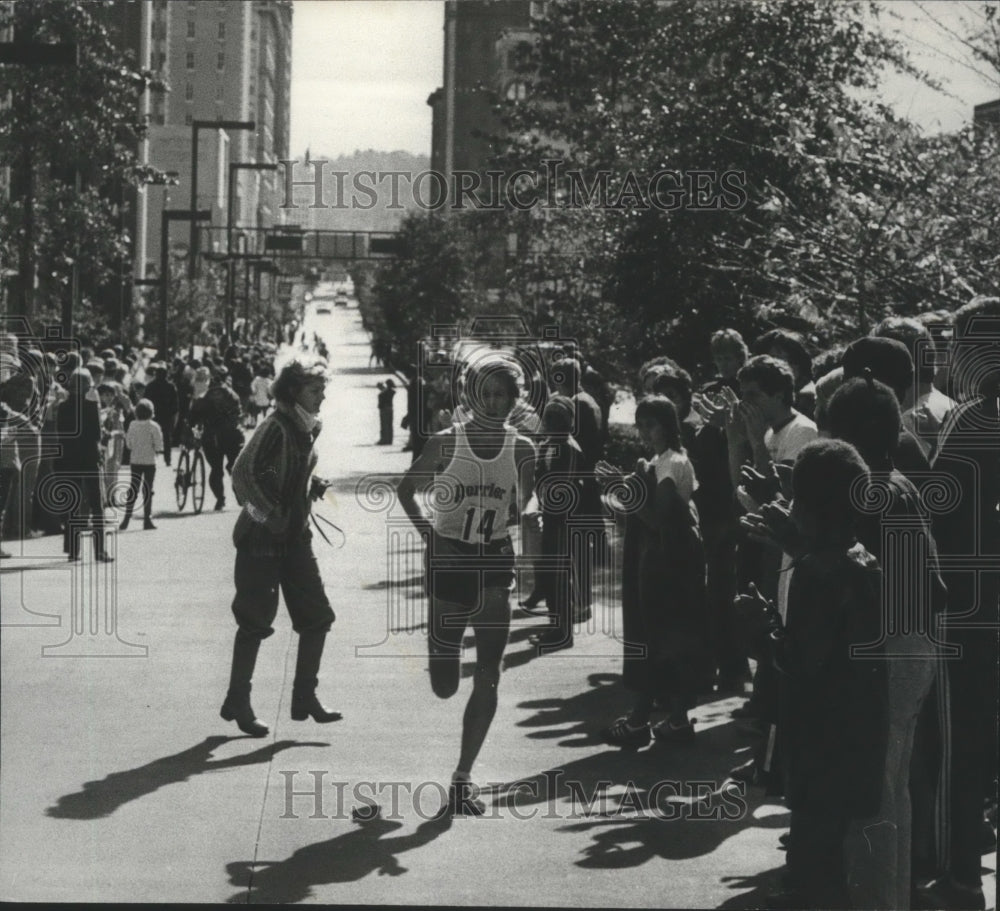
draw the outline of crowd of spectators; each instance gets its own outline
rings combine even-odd
[[[79,559],[81,534],[93,532],[95,558],[110,562],[104,530],[120,520],[119,530],[127,530],[139,494],[143,497],[144,530],[152,530],[152,495],[157,455],[170,468],[173,448],[188,444],[194,427],[200,428],[217,509],[224,509],[223,470],[231,467],[244,442],[242,428],[252,426],[270,407],[269,385],[273,376],[274,346],[261,344],[250,346],[231,345],[223,352],[210,348],[164,357],[149,349],[124,349],[120,344],[97,352],[88,348],[57,353],[22,344],[16,335],[6,333],[0,341],[2,368],[0,372],[0,529],[8,539],[62,534],[65,554],[72,560]]]
[[[748,344],[734,329],[720,328],[710,339],[716,375],[701,384],[666,355],[644,363],[635,381],[635,425],[642,456],[625,465],[605,460],[611,399],[606,386],[574,351],[556,351],[544,376],[524,377],[527,391],[508,421],[538,444],[535,491],[522,522],[522,556],[534,566],[535,590],[519,604],[551,621],[533,640],[544,652],[574,647],[574,624],[591,617],[591,577],[608,553],[605,537],[613,519],[624,533],[621,586],[627,712],[597,733],[607,743],[634,750],[656,741],[681,748],[698,737],[689,711],[707,697],[749,695],[732,713],[753,749],[753,759],[730,771],[731,777],[783,797],[792,814],[782,888],[768,898],[768,908],[984,908],[979,857],[995,846],[998,630],[1000,618],[1000,366],[992,352],[1000,335],[1000,300],[982,297],[960,309],[942,332],[940,313],[929,319],[889,317],[864,336],[817,354],[797,332],[773,329]],[[409,384],[408,447],[416,458],[429,435],[464,417],[463,391],[442,370],[440,379],[420,377]]]

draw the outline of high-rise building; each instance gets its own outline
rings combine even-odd
[[[453,186],[452,175],[457,171],[473,171],[482,174],[488,169],[491,156],[496,152],[494,138],[501,134],[503,128],[493,111],[494,98],[524,99],[528,90],[527,83],[518,71],[519,61],[534,41],[533,21],[544,13],[544,4],[525,0],[448,0],[445,5],[443,85],[427,99],[432,111],[432,168],[444,175],[449,189]]]
[[[170,85],[170,91],[156,94],[150,108],[150,162],[158,168],[178,173],[178,186],[170,190],[171,207],[188,208],[190,197],[192,121],[251,120],[256,124],[254,132],[199,130],[198,209],[211,209],[213,225],[220,226],[226,222],[229,164],[244,162],[275,163],[289,154],[292,4],[291,0],[149,0],[150,67]],[[235,173],[234,224],[248,227],[266,226],[280,220],[278,172],[239,169]],[[145,262],[154,260],[158,249],[161,201],[150,201]],[[171,229],[171,245],[187,244],[187,226],[178,222]],[[153,187],[147,192],[162,199],[164,191]]]

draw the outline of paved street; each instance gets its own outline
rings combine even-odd
[[[322,414],[319,473],[337,478],[332,497],[317,510],[345,531],[315,545],[337,620],[328,642],[319,695],[346,718],[330,726],[289,720],[296,640],[282,607],[275,635],[263,644],[254,681],[253,705],[272,735],[253,741],[217,716],[226,688],[234,623],[230,611],[235,501],[223,513],[176,514],[170,470],[158,467],[153,532],[130,529],[115,540],[116,562],[106,567],[66,564],[56,537],[11,543],[18,557],[4,563],[2,577],[2,776],[0,784],[0,899],[33,901],[193,901],[555,906],[755,908],[783,858],[777,840],[788,819],[780,804],[762,803],[759,791],[698,802],[690,795],[714,789],[740,760],[747,738],[728,717],[738,698],[698,707],[696,746],[622,752],[602,746],[591,735],[626,708],[612,605],[603,602],[571,651],[538,657],[526,638],[542,621],[515,612],[496,719],[475,771],[479,783],[496,783],[487,819],[434,819],[457,755],[461,717],[470,681],[448,702],[434,698],[427,678],[417,551],[388,543],[405,528],[383,485],[358,496],[360,478],[397,474],[409,463],[399,446],[377,448],[376,382],[386,375],[369,368],[369,349],[355,310],[336,309],[305,323],[327,340],[335,373]],[[396,397],[396,425],[406,404],[402,393]],[[662,819],[642,810],[652,799]]]

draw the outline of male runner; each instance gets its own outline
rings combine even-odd
[[[448,811],[457,815],[481,815],[486,807],[477,798],[469,777],[496,711],[501,662],[510,625],[509,594],[514,575],[514,554],[507,528],[518,523],[520,513],[533,491],[535,450],[531,442],[505,423],[519,395],[519,372],[511,362],[499,358],[473,365],[467,370],[465,390],[471,419],[435,433],[402,479],[396,493],[416,529],[427,538],[426,583],[430,599],[429,636],[429,664],[433,693],[447,699],[457,691],[460,678],[461,645],[467,625],[473,626],[477,656],[473,687],[464,715],[460,756],[449,791]],[[433,484],[433,517],[425,516],[414,496]]]

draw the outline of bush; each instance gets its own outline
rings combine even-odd
[[[642,444],[637,431],[633,425],[621,424],[611,424],[609,428],[609,439],[605,448],[605,459],[612,464],[617,466],[626,472],[632,471],[638,458],[650,456]]]

